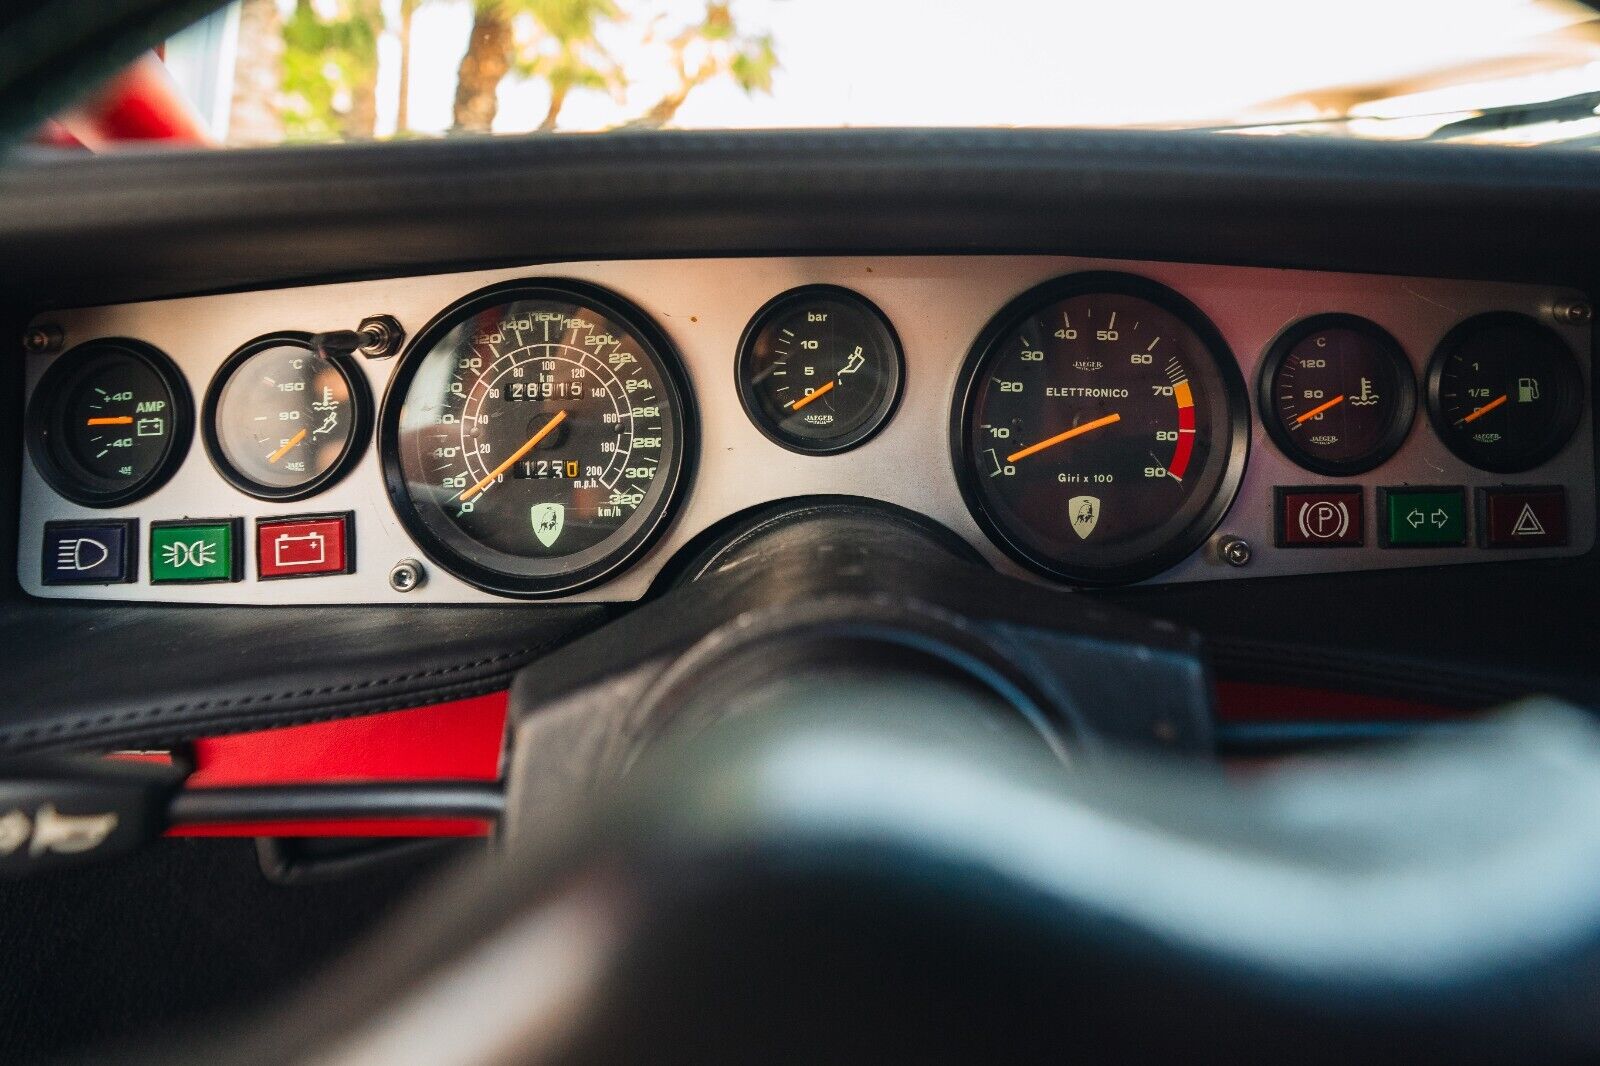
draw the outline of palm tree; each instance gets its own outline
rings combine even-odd
[[[239,145],[263,145],[280,143],[284,137],[281,103],[285,46],[282,21],[276,0],[244,0],[240,9],[235,68],[227,137],[228,143]]]
[[[474,18],[467,50],[460,63],[453,112],[453,130],[485,133],[491,130],[498,107],[497,94],[499,84],[511,67],[514,48],[512,20],[517,0],[474,0]]]
[[[667,41],[677,83],[641,117],[628,123],[630,127],[657,128],[669,124],[694,89],[719,77],[728,76],[746,93],[771,92],[773,72],[778,65],[773,39],[769,34],[747,36],[740,34],[731,11],[731,0],[708,0],[704,17],[699,23],[689,25]]]
[[[536,0],[535,16],[544,34],[544,39],[530,58],[519,64],[519,73],[544,80],[550,87],[549,105],[539,127],[541,131],[554,130],[569,93],[575,89],[602,90],[619,96],[624,85],[623,72],[596,37],[599,23],[620,19],[621,12],[613,0]]]
[[[415,13],[423,0],[400,0],[398,32],[399,59],[398,94],[396,117],[396,134],[405,134],[409,128],[409,105],[412,51],[412,32]]]
[[[462,131],[489,132],[498,109],[497,94],[501,81],[514,68],[525,76],[541,78],[551,86],[551,101],[541,129],[552,129],[571,90],[587,88],[619,91],[622,73],[597,40],[598,25],[620,19],[623,15],[615,0],[474,0],[474,20],[468,47],[459,67],[454,109],[454,129]],[[527,14],[536,28],[535,38],[519,50],[515,32],[516,19]]]

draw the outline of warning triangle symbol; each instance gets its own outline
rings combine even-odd
[[[1511,533],[1516,536],[1537,536],[1544,535],[1546,531],[1532,507],[1531,503],[1525,503],[1519,514]]]

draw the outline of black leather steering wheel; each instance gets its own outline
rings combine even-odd
[[[711,551],[659,599],[531,669],[513,692],[517,722],[502,850],[415,904],[362,951],[249,1036],[185,1052],[184,1059],[340,1063],[1145,1060],[1345,1062],[1578,1060],[1600,1052],[1600,732],[1585,714],[1553,704],[1530,705],[1470,729],[1378,754],[1325,759],[1232,779],[1195,749],[1105,734],[1124,707],[1183,707],[1188,646],[1109,615],[1087,627],[1028,620],[1032,606],[1076,611],[1078,596],[1011,584],[958,558],[901,516],[852,502],[818,501],[763,518]],[[1124,705],[1095,679],[1166,659],[1165,684]],[[986,658],[1003,632],[1015,674],[1003,678]],[[961,586],[963,572],[991,587],[989,599]],[[958,614],[939,602],[940,589],[972,606]],[[801,578],[825,570],[846,575],[836,585]]]

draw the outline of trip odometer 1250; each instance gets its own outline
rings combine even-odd
[[[1200,311],[1172,290],[1141,278],[1115,273],[1091,273],[1048,282],[1014,300],[979,335],[965,367],[952,422],[953,449],[964,496],[982,527],[1007,553],[1040,572],[1079,584],[1136,581],[1162,571],[1195,550],[1216,526],[1238,487],[1248,447],[1248,406],[1241,374],[1222,337]]]
[[[391,384],[380,431],[387,485],[398,513],[431,558],[450,572],[492,592],[528,596],[565,594],[599,581],[632,560],[663,527],[680,485],[693,429],[693,412],[677,361],[666,338],[637,310],[615,295],[574,281],[540,281],[498,286],[473,295],[441,315],[418,335]]]

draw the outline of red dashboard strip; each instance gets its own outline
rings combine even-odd
[[[206,837],[270,836],[275,837],[474,837],[487,835],[490,826],[486,822],[461,819],[410,820],[394,819],[388,820],[373,819],[357,821],[238,823],[178,827],[168,831],[167,836]]]
[[[502,692],[476,698],[407,710],[200,740],[193,745],[194,770],[185,784],[189,788],[403,780],[496,780],[499,776],[508,694]],[[464,819],[351,820],[347,821],[228,824],[183,827],[170,831],[172,836],[481,836],[489,831],[486,822]]]
[[[1232,681],[1217,681],[1217,715],[1220,722],[1232,724],[1281,722],[1432,721],[1464,718],[1473,713],[1472,709],[1445,706],[1394,698],[1303,688],[1295,686]]]
[[[190,788],[386,780],[494,780],[498,777],[508,694],[501,692],[477,698],[419,708],[201,740],[194,743],[194,770],[187,783]]]

